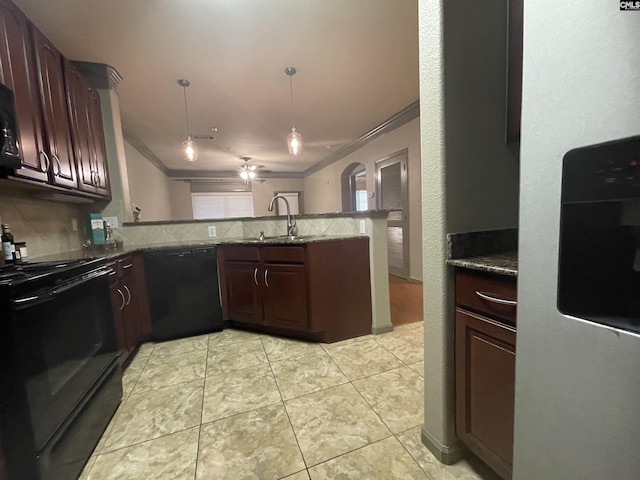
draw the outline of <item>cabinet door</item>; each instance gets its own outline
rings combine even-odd
[[[54,185],[76,188],[77,184],[74,164],[68,113],[62,68],[62,57],[60,53],[36,28],[32,27],[40,84],[39,84],[43,113],[45,137],[51,165],[52,181]]]
[[[88,114],[88,90],[90,86],[88,82],[80,72],[68,61],[64,61],[67,98],[74,155],[77,167],[78,189],[93,193],[97,191],[96,180],[96,172],[94,166],[95,161],[93,157],[94,153],[92,146],[92,134]]]
[[[41,181],[48,181],[47,162],[43,153],[40,101],[37,83],[37,71],[33,57],[33,50],[26,17],[9,2],[0,0],[0,83],[5,85],[13,91],[16,114],[17,136],[22,159],[22,168],[15,171],[15,176]]]
[[[511,478],[512,464],[515,374],[515,329],[479,315],[457,308],[455,318],[455,368],[456,434],[469,448],[504,478]]]
[[[265,319],[267,324],[271,326],[300,330],[306,330],[308,326],[308,313],[307,290],[306,270],[304,265],[296,264],[265,264],[263,276],[264,284],[263,291]]]
[[[256,262],[225,262],[227,296],[228,302],[228,310],[230,319],[235,321],[259,324],[263,324],[262,306],[259,289],[261,284],[260,265]]]
[[[93,168],[95,172],[94,182],[96,189],[95,193],[110,198],[111,194],[108,173],[108,166],[102,118],[100,99],[98,92],[93,88],[89,86],[87,93],[87,117],[89,121],[93,163]]]

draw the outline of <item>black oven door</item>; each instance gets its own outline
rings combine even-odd
[[[117,355],[117,345],[108,282],[108,269],[100,268],[46,290],[40,290],[13,300],[14,326],[18,355],[27,394],[32,424],[37,448],[41,447],[83,399]]]

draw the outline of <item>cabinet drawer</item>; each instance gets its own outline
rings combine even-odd
[[[514,323],[516,322],[516,311],[517,289],[515,277],[482,274],[457,270],[455,279],[456,304],[494,317]]]
[[[265,262],[270,262],[275,263],[279,262],[290,263],[304,263],[305,257],[304,247],[299,246],[291,247],[288,246],[284,247],[264,247],[262,253],[264,263]]]
[[[259,251],[258,247],[248,246],[223,246],[225,247],[220,247],[220,251],[224,259],[224,260],[247,261],[256,261],[256,262],[260,260]]]

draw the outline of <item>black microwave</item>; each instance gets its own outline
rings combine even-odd
[[[15,169],[20,168],[22,164],[17,143],[17,134],[15,118],[15,109],[14,105],[13,92],[4,85],[0,84],[0,167]]]

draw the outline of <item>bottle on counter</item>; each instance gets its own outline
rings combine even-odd
[[[14,263],[19,264],[28,264],[28,254],[26,242],[15,242],[14,244],[15,248],[14,253]]]
[[[15,248],[13,235],[12,235],[10,226],[7,224],[2,224],[1,228],[2,230],[1,239],[3,256],[5,264],[14,264],[14,254]]]

